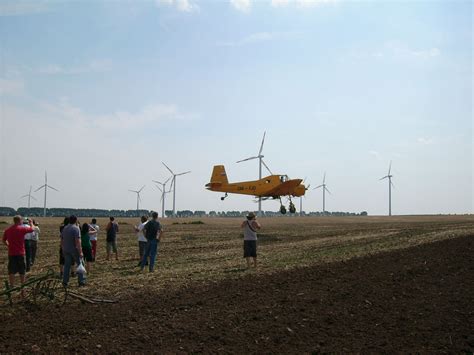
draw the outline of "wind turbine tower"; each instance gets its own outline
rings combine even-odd
[[[391,216],[392,215],[391,210],[391,191],[392,185],[394,188],[394,183],[393,185],[391,178],[392,180],[393,175],[391,175],[391,167],[392,161],[390,161],[389,167],[388,174],[380,179],[381,180],[388,178],[389,184],[388,183],[389,193],[389,216]]]
[[[188,171],[176,174],[163,162],[161,163],[169,170],[172,175],[172,180],[171,184],[173,187],[173,217],[176,217],[175,201],[176,193],[176,177],[182,175],[190,173],[192,171]]]
[[[167,182],[172,178],[170,177],[163,183],[159,181],[153,180],[151,180],[157,184],[161,185],[163,187],[159,188],[161,187],[157,185],[156,186],[161,192],[162,211],[161,217],[164,218],[165,216],[164,212],[165,210],[165,197],[166,193],[172,192],[170,191],[172,190],[166,191],[166,186]]]
[[[46,212],[47,194],[47,189],[49,188],[59,192],[57,189],[47,184],[47,173],[45,170],[45,184],[41,186],[33,192],[36,192],[44,188],[44,217],[46,217]]]
[[[322,188],[323,194],[323,213],[324,215],[326,211],[325,208],[325,194],[326,190],[330,195],[332,193],[327,188],[325,182],[326,173],[325,171],[323,179],[323,183],[320,185],[314,188],[313,190],[320,188]]]
[[[145,186],[144,184],[139,190],[130,190],[128,191],[133,192],[137,194],[137,208],[136,206],[137,211],[137,215],[138,217],[139,203],[141,200],[140,196],[140,192],[142,191]]]
[[[263,178],[262,177],[262,164],[269,171],[272,176],[273,174],[263,160],[264,156],[262,153],[266,132],[265,130],[258,155],[237,161],[237,164],[241,162],[255,159],[259,159],[259,179]],[[259,197],[258,202],[258,215],[261,216],[261,197]]]
[[[31,184],[30,186],[29,193],[22,196],[19,198],[23,198],[28,197],[28,208],[30,208],[30,199],[32,199],[36,201],[36,198],[31,195],[32,188]]]

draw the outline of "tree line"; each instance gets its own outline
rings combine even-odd
[[[73,215],[80,217],[108,217],[112,216],[117,217],[138,217],[144,215],[149,215],[152,211],[144,210],[121,210],[93,209],[55,208],[46,208],[46,217],[63,217]],[[207,212],[202,210],[180,210],[176,212],[176,217],[180,218],[191,217],[245,217],[250,211],[211,211]],[[23,216],[34,217],[42,217],[44,212],[44,208],[36,207],[29,208],[23,207],[16,209],[8,207],[0,207],[0,216],[13,216],[18,214]],[[364,211],[359,213],[347,212],[327,212],[303,212],[301,216],[367,216],[368,212]],[[270,211],[262,211],[262,216],[273,217],[279,217],[296,215],[300,215],[299,213],[293,214],[281,215],[280,212]],[[169,218],[173,216],[173,210],[165,210],[165,216]]]

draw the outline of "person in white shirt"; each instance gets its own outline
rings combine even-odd
[[[25,260],[26,272],[29,272],[32,265],[31,248],[31,241],[34,237],[35,234],[34,231],[24,235],[25,253]],[[25,218],[23,221],[23,225],[27,226],[30,222],[29,218]]]
[[[147,217],[142,215],[141,219],[141,223],[139,225],[135,225],[134,228],[137,233],[138,244],[139,248],[139,257],[140,257],[139,261],[138,266],[141,266],[141,261],[143,257],[145,249],[147,242],[147,240],[144,235],[143,231],[144,227],[148,221]]]
[[[90,239],[92,247],[92,256],[94,262],[96,258],[97,242],[97,238],[99,231],[100,228],[98,224],[97,226],[97,221],[94,217],[91,221],[91,223],[89,224],[96,232],[92,234],[90,234]]]
[[[34,263],[36,258],[37,252],[37,244],[39,240],[39,236],[40,232],[39,223],[38,223],[34,220],[33,219],[34,230],[33,234],[30,238],[30,266],[33,266]]]

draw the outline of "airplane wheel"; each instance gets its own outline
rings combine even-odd
[[[282,214],[286,214],[286,210],[285,206],[282,205],[280,208],[280,213]]]
[[[291,212],[289,213],[293,213],[292,214],[296,212],[296,208],[294,206],[290,206],[289,211]]]
[[[221,197],[221,201],[224,201],[225,197]]]

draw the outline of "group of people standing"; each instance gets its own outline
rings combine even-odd
[[[73,215],[65,218],[63,223],[60,227],[60,243],[59,254],[60,272],[63,279],[64,286],[68,286],[70,275],[76,274],[70,269],[74,264],[79,265],[86,262],[86,270],[91,271],[93,263],[95,262],[97,253],[97,238],[100,228],[95,218],[91,220],[91,223],[86,223],[80,224],[76,216]],[[118,231],[118,224],[115,222],[114,217],[110,217],[106,230],[107,234],[106,243],[106,249],[107,255],[106,260],[110,260],[110,256],[113,251],[115,255],[116,260],[118,260],[118,253],[116,239]],[[84,286],[86,280],[85,273],[77,272],[79,286]]]
[[[60,271],[64,286],[68,287],[70,276],[76,274],[72,270],[73,264],[80,265],[86,262],[86,270],[90,271],[96,259],[97,249],[97,238],[100,228],[95,218],[89,223],[80,224],[76,216],[73,215],[65,218],[60,227],[60,242],[59,255]],[[14,287],[14,274],[20,274],[21,283],[25,282],[25,273],[29,271],[35,261],[40,230],[39,225],[32,220],[28,219],[23,220],[21,216],[15,216],[13,225],[5,230],[3,237],[3,242],[8,248],[8,263],[9,283],[10,287]],[[134,226],[138,240],[138,248],[140,260],[138,264],[142,272],[147,265],[149,272],[153,272],[160,242],[163,235],[163,227],[159,221],[157,212],[152,212],[150,220],[147,216],[141,216],[141,223]],[[257,231],[262,227],[256,220],[256,215],[250,211],[245,221],[240,224],[244,232],[244,256],[247,262],[247,267],[251,267],[251,259],[253,259],[253,266],[257,267]],[[119,229],[114,217],[110,217],[106,229],[106,260],[110,260],[111,254],[115,253],[115,259],[120,260],[117,248],[117,236]],[[85,285],[86,278],[84,272],[77,272],[79,286]]]
[[[30,271],[31,266],[34,264],[37,253],[37,244],[40,232],[39,225],[34,220],[26,218],[24,220],[21,216],[17,215],[13,218],[14,224],[5,230],[2,238],[3,242],[8,248],[8,264],[9,286],[14,288],[14,275],[18,273],[20,276],[20,282],[24,284],[26,272]],[[23,297],[23,289],[21,294]]]

